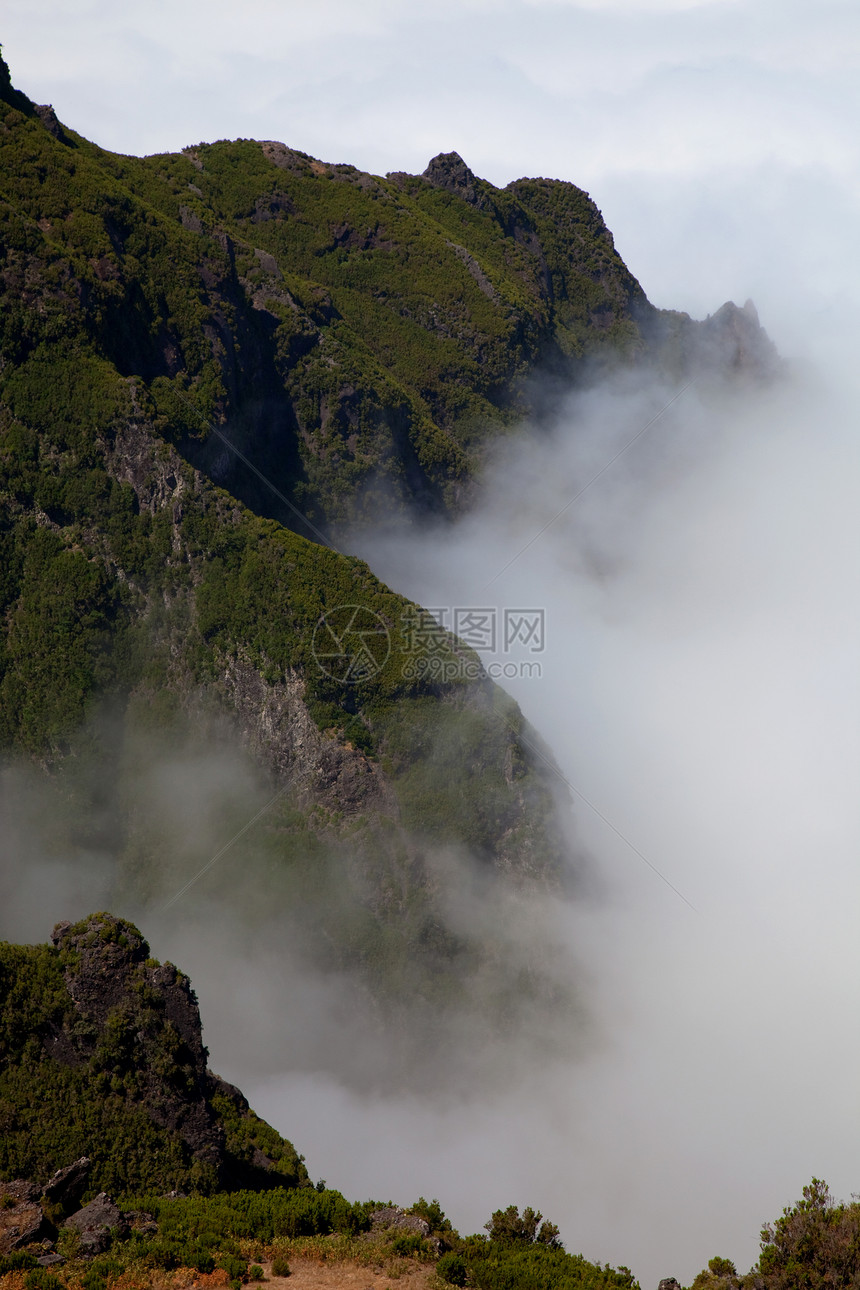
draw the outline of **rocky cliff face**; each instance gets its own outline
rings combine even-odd
[[[106,1187],[117,1193],[156,1187],[295,1186],[308,1184],[307,1174],[293,1147],[253,1114],[240,1092],[208,1071],[196,997],[187,978],[171,964],[153,961],[146,941],[132,924],[107,914],[96,914],[75,924],[61,923],[52,932],[51,947],[22,948],[0,944],[0,984],[4,1006],[0,1049],[0,1106],[3,1116],[0,1176],[23,1176],[34,1182],[48,1177],[77,1156],[88,1160],[85,1184],[91,1191]],[[76,1183],[67,1170],[44,1190],[48,1201],[68,1198]],[[19,1198],[34,1203],[42,1191]],[[15,1003],[26,996],[27,1012]]]
[[[77,1019],[70,1030],[66,1020],[46,1037],[46,1052],[61,1063],[110,1072],[112,1079],[126,1075],[134,1081],[135,1092],[156,1125],[178,1135],[190,1149],[195,1159],[218,1170],[223,1168],[224,1138],[210,1103],[211,1078],[207,1070],[197,1001],[187,980],[170,964],[158,964],[149,959],[149,947],[134,927],[109,917],[93,917],[81,924],[57,924],[50,939],[65,964],[64,981]]]

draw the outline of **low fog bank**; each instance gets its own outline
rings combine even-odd
[[[528,1082],[478,1108],[435,1114],[415,1098],[356,1106],[332,1084],[259,1084],[256,1100],[276,1122],[301,1109],[309,1158],[345,1185],[401,1195],[438,1193],[460,1227],[476,1228],[497,1205],[535,1203],[559,1225],[570,1249],[632,1267],[646,1287],[671,1274],[687,1284],[716,1252],[747,1269],[758,1255],[758,1227],[795,1200],[812,1174],[825,1177],[838,1196],[858,1190],[855,1070],[860,1060],[860,948],[857,941],[860,737],[857,663],[860,634],[860,452],[853,427],[859,389],[840,369],[797,365],[782,386],[729,393],[693,386],[667,408],[674,389],[618,386],[575,396],[553,432],[510,445],[494,465],[480,509],[453,529],[352,541],[383,580],[427,606],[546,610],[541,676],[503,673],[505,685],[552,748],[574,795],[578,834],[599,863],[603,892],[566,910],[571,941],[591,970],[601,1048],[561,1070],[536,1066]],[[651,428],[589,487],[589,480],[651,420]],[[500,648],[484,660],[504,666],[525,657]]]
[[[352,1196],[408,1201],[435,1194],[460,1230],[478,1230],[497,1206],[534,1204],[561,1227],[568,1249],[633,1269],[647,1290],[668,1274],[686,1283],[718,1252],[746,1270],[757,1257],[759,1225],[791,1203],[814,1173],[844,1197],[857,1189],[858,947],[858,709],[860,453],[852,425],[859,391],[839,368],[798,364],[779,387],[724,390],[623,381],[573,396],[555,426],[508,443],[491,465],[481,505],[453,528],[350,538],[388,584],[438,611],[479,610],[496,615],[496,652],[483,654],[555,755],[572,795],[578,844],[594,858],[594,877],[570,900],[537,901],[489,893],[466,856],[438,855],[440,886],[456,893],[443,907],[450,929],[496,937],[500,977],[537,964],[552,989],[530,1010],[527,997],[505,1032],[486,1020],[495,973],[467,983],[469,1008],[433,1014],[409,988],[387,1013],[357,976],[326,957],[327,910],[346,927],[360,889],[326,879],[309,894],[300,865],[295,885],[275,882],[278,829],[251,831],[176,903],[166,905],[268,799],[272,787],[228,738],[163,745],[107,722],[94,744],[117,748],[113,761],[77,759],[46,788],[40,772],[8,767],[1,783],[0,937],[44,941],[53,923],[103,907],[138,921],[156,953],[188,971],[198,992],[212,1064],[306,1155],[312,1173]],[[541,633],[504,642],[504,614],[543,611]]]
[[[170,959],[190,976],[198,997],[213,1068],[241,1086],[285,1072],[330,1076],[355,1094],[419,1094],[432,1104],[479,1098],[529,1078],[533,1062],[567,1062],[593,1044],[587,1000],[590,977],[566,931],[563,905],[548,893],[515,888],[464,847],[432,848],[404,857],[396,847],[384,852],[384,830],[368,838],[317,831],[287,793],[280,801],[268,776],[242,749],[239,733],[227,719],[181,718],[169,728],[150,729],[130,715],[104,710],[78,736],[76,751],[48,772],[19,762],[0,768],[0,939],[44,943],[55,923],[104,909],[137,923],[159,959]],[[300,1127],[287,1112],[278,1126],[302,1148]]]
[[[39,772],[7,768],[1,786],[0,937],[44,941],[53,923],[104,907],[138,922],[156,953],[189,972],[199,997],[212,1064],[306,1155],[311,1172],[353,1196],[408,1201],[435,1194],[461,1231],[478,1230],[497,1206],[534,1204],[559,1225],[568,1248],[633,1270],[648,1290],[664,1275],[688,1282],[717,1253],[748,1269],[758,1254],[758,1228],[796,1198],[814,1173],[842,1197],[858,1189],[855,1073],[858,1067],[858,834],[860,582],[858,389],[838,362],[796,365],[781,385],[722,391],[707,382],[679,390],[637,377],[572,396],[555,426],[509,442],[491,464],[480,506],[455,527],[349,539],[384,581],[453,622],[455,610],[494,615],[496,652],[482,655],[554,753],[573,798],[578,844],[594,858],[594,879],[571,900],[542,901],[488,894],[467,856],[436,856],[456,897],[444,906],[449,928],[496,936],[501,974],[537,964],[560,998],[519,1010],[506,1033],[486,1023],[494,975],[466,983],[472,1006],[455,1014],[429,1013],[407,988],[387,1015],[361,980],[326,957],[327,909],[346,926],[359,888],[324,882],[310,894],[300,865],[294,886],[277,879],[278,829],[249,833],[177,902],[164,907],[270,797],[272,787],[228,739],[164,747],[109,725],[100,742],[118,749],[113,762],[79,760],[45,788]],[[542,611],[540,630],[506,641],[504,627]],[[127,820],[137,820],[135,847],[125,844]]]

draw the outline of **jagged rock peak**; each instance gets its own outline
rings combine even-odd
[[[142,962],[149,958],[150,947],[140,932],[132,923],[106,912],[98,912],[74,924],[67,922],[57,923],[51,934],[51,942],[56,948],[79,953],[97,953],[129,962]]]
[[[701,325],[704,355],[707,361],[724,371],[744,372],[763,377],[773,376],[779,371],[781,363],[775,347],[760,323],[756,308],[752,300],[748,299],[742,308],[729,300]]]
[[[468,201],[474,203],[478,195],[476,185],[480,182],[456,151],[448,153],[440,153],[431,160],[421,177],[433,186],[447,190]]]
[[[42,122],[48,132],[55,138],[65,142],[65,135],[61,125],[51,104],[45,104],[43,105],[35,105],[35,113]]]

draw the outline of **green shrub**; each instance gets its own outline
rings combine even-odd
[[[231,1281],[236,1280],[242,1281],[248,1274],[248,1268],[247,1261],[240,1258],[227,1255],[221,1255],[218,1260],[218,1264],[227,1274]]]
[[[252,1264],[248,1269],[248,1276],[251,1281],[261,1281],[265,1279],[263,1268],[258,1264]]]
[[[457,1286],[465,1286],[467,1281],[467,1269],[465,1261],[460,1253],[450,1252],[441,1256],[436,1265],[436,1272],[441,1279],[449,1284]]]
[[[490,1241],[503,1245],[529,1245],[535,1243],[555,1249],[561,1247],[558,1227],[549,1221],[542,1221],[543,1215],[529,1207],[525,1208],[521,1217],[516,1206],[510,1206],[505,1210],[496,1210],[485,1226],[490,1235]]]
[[[0,1256],[0,1277],[10,1272],[36,1268],[38,1264],[36,1256],[26,1251],[16,1251],[4,1256]]]
[[[785,1209],[779,1219],[764,1226],[761,1233],[761,1254],[754,1282],[767,1290],[837,1290],[856,1285],[860,1279],[860,1202],[836,1203],[824,1181],[814,1178],[803,1189],[803,1197],[794,1207]]]
[[[426,1240],[416,1233],[398,1233],[390,1242],[393,1253],[403,1257],[409,1257],[420,1254],[429,1256],[430,1250]]]
[[[276,1277],[287,1277],[291,1275],[291,1272],[288,1260],[283,1257],[276,1257],[272,1263],[272,1275]]]
[[[444,1214],[439,1201],[435,1198],[429,1202],[422,1197],[406,1212],[425,1219],[433,1233],[452,1232],[452,1224]]]
[[[26,1290],[64,1290],[62,1284],[58,1278],[43,1268],[37,1267],[27,1272],[25,1278],[25,1284]]]

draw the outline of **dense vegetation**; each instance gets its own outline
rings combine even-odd
[[[696,324],[653,310],[619,257],[594,202],[573,184],[524,179],[500,191],[474,176],[455,153],[434,158],[424,175],[375,177],[268,142],[224,141],[148,158],[117,157],[89,143],[17,91],[0,59],[0,795],[20,852],[9,863],[105,871],[106,903],[134,912],[167,904],[232,837],[231,868],[244,876],[241,888],[206,869],[205,896],[231,926],[279,945],[285,977],[299,964],[355,984],[355,998],[401,1045],[386,1066],[415,1080],[456,1071],[462,1035],[521,1034],[553,1051],[570,1043],[578,1006],[552,943],[527,953],[515,931],[527,893],[561,888],[575,868],[559,817],[556,773],[512,702],[488,680],[475,654],[444,632],[415,652],[410,625],[422,614],[332,542],[334,524],[447,512],[463,504],[486,450],[534,406],[536,372],[565,383],[588,368],[692,353]],[[174,812],[157,768],[215,785],[191,824]],[[346,671],[320,660],[344,609],[361,623],[338,656]],[[50,1097],[75,1100],[74,1075],[65,1071]],[[128,1130],[138,1153],[149,1153],[147,1130]],[[34,1151],[41,1150],[35,1106],[29,1111]],[[429,1047],[440,1060],[432,1075],[422,1059]]]
[[[185,1267],[206,1275],[220,1268],[235,1290],[246,1280],[261,1279],[263,1261],[283,1270],[294,1254],[326,1259],[346,1258],[396,1269],[411,1260],[438,1264],[439,1278],[453,1285],[578,1287],[582,1290],[627,1290],[634,1283],[626,1270],[616,1273],[564,1254],[557,1228],[532,1209],[497,1211],[487,1225],[488,1236],[460,1238],[436,1201],[419,1200],[411,1209],[414,1225],[378,1222],[377,1203],[352,1204],[320,1182],[314,1189],[294,1148],[254,1115],[239,1093],[207,1072],[195,998],[188,982],[172,965],[156,963],[138,929],[122,919],[98,913],[75,924],[58,924],[50,946],[0,945],[0,1178],[36,1181],[35,1197],[57,1169],[86,1154],[90,1159],[81,1204],[105,1190],[119,1201],[124,1220],[103,1234],[96,1248],[85,1246],[80,1228],[63,1224],[77,1206],[42,1198],[46,1223],[27,1249],[14,1248],[0,1260],[0,1277],[24,1278],[26,1290],[49,1290],[64,1285],[103,1290],[130,1273],[138,1284],[154,1284],[161,1273]],[[21,1194],[0,1184],[0,1216],[23,1202]],[[35,1263],[48,1247],[64,1259],[48,1272]],[[0,1255],[7,1236],[0,1222]],[[381,1215],[403,1213],[383,1206]]]
[[[438,1283],[487,1290],[639,1290],[629,1269],[601,1266],[565,1251],[558,1227],[531,1207],[498,1209],[485,1225],[485,1234],[460,1237],[436,1200],[419,1199],[407,1213],[372,1201],[356,1205],[320,1182],[313,1188],[301,1156],[250,1109],[241,1094],[207,1071],[195,996],[188,980],[170,964],[158,964],[135,926],[104,913],[76,922],[57,925],[50,946],[0,945],[0,1179],[25,1179],[39,1184],[27,1194],[0,1180],[0,1279],[9,1278],[9,1290],[109,1290],[114,1285],[156,1286],[165,1272],[182,1268],[221,1275],[236,1290],[245,1282],[288,1274],[290,1258],[357,1262],[382,1268],[394,1278],[413,1261],[434,1265]],[[712,1258],[690,1290],[845,1290],[860,1278],[860,1202],[835,1203],[825,1183],[813,1178],[799,1202],[762,1229],[759,1263],[744,1276],[727,1257]],[[45,1223],[29,1244],[9,1245],[4,1218],[38,1197],[53,1173],[84,1154],[91,1158],[76,1202],[41,1197]],[[80,1205],[105,1190],[117,1198],[120,1221],[90,1249],[76,1226],[64,1225]],[[36,1262],[48,1249],[64,1259],[48,1272]]]
[[[572,356],[644,349],[640,323],[652,310],[618,256],[595,204],[574,185],[525,180],[501,192],[474,177],[455,154],[437,159],[427,177],[370,177],[346,165],[330,166],[280,145],[240,139],[142,159],[110,155],[58,125],[52,132],[21,97],[7,90],[2,155],[3,328],[0,352],[17,367],[30,363],[44,414],[57,382],[45,363],[105,360],[114,372],[145,384],[164,432],[244,497],[295,522],[235,459],[216,463],[210,425],[228,424],[233,441],[248,447],[268,478],[313,521],[361,515],[395,499],[436,507],[453,501],[475,467],[475,453],[487,437],[527,409],[524,379],[539,364],[563,365]]]

